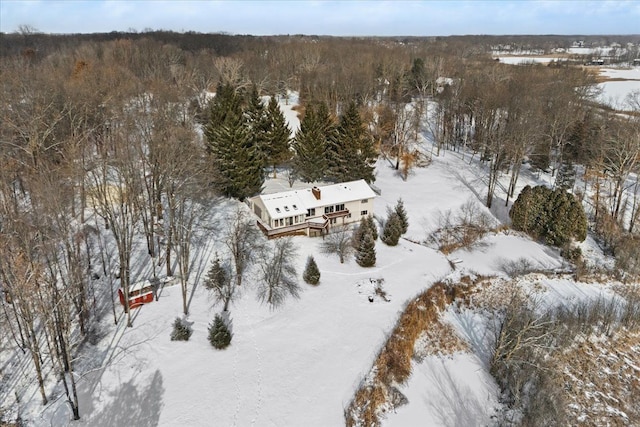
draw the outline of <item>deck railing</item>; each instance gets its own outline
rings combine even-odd
[[[291,234],[309,228],[317,230],[321,230],[326,228],[328,223],[326,217],[324,223],[309,222],[305,222],[277,228],[273,228],[268,225],[260,219],[256,220],[258,226],[265,235],[270,238],[275,237],[282,235]]]

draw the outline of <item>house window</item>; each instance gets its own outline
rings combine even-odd
[[[368,211],[367,210],[363,210],[362,212],[361,210],[361,215],[364,216],[368,215]]]
[[[288,206],[284,206],[285,211],[289,212],[287,211],[289,211],[289,207]]]
[[[334,206],[327,206],[329,207],[325,207],[325,214],[331,213],[334,212]]]
[[[362,202],[360,203],[368,203],[368,199],[364,199],[360,201]]]
[[[284,221],[281,217],[281,219],[279,219],[279,225],[282,226],[284,225]]]
[[[350,212],[347,216],[347,218],[352,218],[350,217],[352,216]]]
[[[288,217],[287,220],[287,225],[293,225],[293,217]]]
[[[281,213],[280,208],[276,207],[275,209],[277,213],[280,213],[280,211]]]
[[[315,210],[315,208],[310,208],[312,209],[308,209],[307,212],[306,216],[308,217],[310,216],[314,216],[316,215]]]
[[[336,205],[335,206],[335,210],[336,212],[343,211],[344,209],[344,204],[338,204]]]
[[[297,210],[297,207],[294,203],[292,206],[294,210]]]

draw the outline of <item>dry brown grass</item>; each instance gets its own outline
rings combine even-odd
[[[474,283],[472,278],[467,283],[451,286],[440,281],[408,303],[387,341],[379,353],[371,372],[372,378],[361,385],[345,412],[346,426],[376,426],[380,425],[379,414],[388,407],[392,407],[390,388],[396,383],[402,384],[409,378],[417,340],[422,337],[427,336],[431,343],[443,344],[443,351],[454,351],[465,348],[450,326],[443,324],[440,320],[440,313],[456,299],[466,300],[471,291],[469,283]]]
[[[563,387],[573,425],[588,426],[621,426],[640,425],[640,362],[640,331],[629,331],[621,328],[612,339],[600,339],[594,336],[577,338],[568,350],[557,356],[558,370],[561,374],[559,386]]]

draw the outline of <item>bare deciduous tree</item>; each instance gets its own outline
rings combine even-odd
[[[353,253],[354,249],[352,242],[352,233],[348,226],[342,225],[331,227],[331,231],[325,238],[321,245],[322,251],[328,254],[337,254],[342,264],[348,256]]]
[[[261,280],[258,281],[257,294],[259,301],[269,304],[271,308],[276,308],[283,304],[287,296],[299,297],[300,287],[298,283],[294,262],[297,249],[292,240],[288,238],[282,238],[277,240],[272,248],[265,248],[260,265],[261,273]]]
[[[224,237],[224,242],[231,254],[234,265],[236,286],[241,286],[243,278],[248,269],[254,260],[254,255],[259,252],[263,245],[264,237],[258,230],[256,225],[253,221],[249,219],[247,213],[239,208],[230,222],[228,226],[228,230]]]

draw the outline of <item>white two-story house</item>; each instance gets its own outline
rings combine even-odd
[[[373,200],[377,195],[364,180],[354,181],[300,190],[294,190],[271,194],[261,195],[248,199],[248,205],[258,218],[257,223],[260,228],[269,238],[292,234],[305,234],[309,236],[317,236],[325,234],[330,231],[331,226],[359,222],[362,218],[373,214]]]

